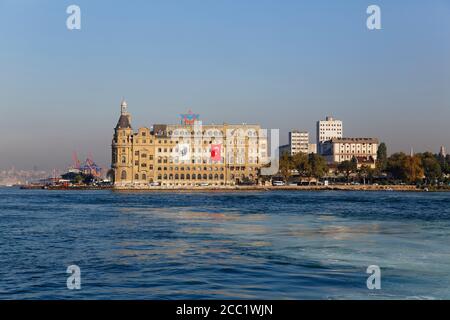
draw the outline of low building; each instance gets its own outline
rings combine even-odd
[[[322,144],[323,155],[329,164],[333,164],[340,163],[344,161],[350,161],[354,158],[356,158],[360,165],[364,164],[370,166],[371,168],[375,168],[376,161],[379,142],[377,138],[332,138]]]

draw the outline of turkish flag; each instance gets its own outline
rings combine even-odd
[[[212,144],[211,147],[211,159],[214,161],[220,161],[221,159],[221,145],[219,144]]]

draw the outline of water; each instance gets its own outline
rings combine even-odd
[[[0,192],[0,299],[221,299],[437,299],[450,299],[450,193],[343,192],[332,191],[316,192],[293,192],[289,191],[225,193],[128,193],[105,191],[55,191],[2,188]],[[73,263],[81,268],[81,290],[68,290],[66,286],[66,268]],[[370,264],[381,267],[381,290],[368,290],[366,269]]]

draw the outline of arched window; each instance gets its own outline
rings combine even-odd
[[[207,178],[207,174],[203,174],[203,179],[206,180]]]
[[[221,180],[225,179],[224,178],[224,174],[221,174],[220,177]]]
[[[209,179],[212,180],[213,178],[212,174],[209,174]]]
[[[146,174],[142,174],[142,180],[146,180],[147,178]]]
[[[219,176],[218,178],[218,174],[215,174],[214,177],[215,180],[218,180]]]
[[[164,180],[167,180],[167,176],[168,178],[167,174],[164,174],[163,177]]]
[[[178,180],[179,179],[179,175],[177,174],[175,174],[175,180]]]
[[[192,174],[192,180],[195,180],[196,178],[196,174]]]
[[[187,174],[186,176],[186,180],[190,180],[190,174]]]
[[[121,173],[121,178],[122,180],[126,180],[127,178],[127,174],[125,170],[124,169]]]
[[[181,174],[181,180],[184,180],[185,177],[184,174]]]
[[[139,175],[137,174],[135,174],[135,180],[139,180]]]

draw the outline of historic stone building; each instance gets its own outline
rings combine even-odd
[[[261,167],[268,163],[268,156],[267,133],[258,125],[232,125],[228,124],[218,125],[202,125],[198,118],[176,125],[156,124],[151,128],[139,128],[137,132],[133,131],[131,124],[131,117],[127,110],[127,105],[124,100],[121,105],[121,115],[115,128],[112,143],[112,166],[115,186],[147,186],[152,184],[168,187],[206,185],[218,186],[223,185],[233,185],[239,183],[257,182]]]
[[[358,167],[364,165],[372,168],[376,167],[377,154],[379,143],[378,138],[333,138],[322,143],[322,151],[329,164],[336,164],[345,161],[350,161],[355,158],[357,162]]]

